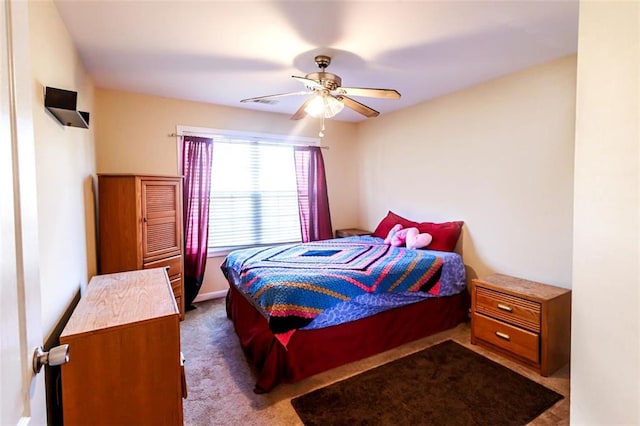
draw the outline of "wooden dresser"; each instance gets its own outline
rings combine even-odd
[[[167,268],[181,319],[184,318],[183,241],[182,202],[182,179],[178,177],[98,174],[99,270],[101,274],[149,268],[163,267]]]
[[[471,342],[493,350],[540,373],[544,376],[548,376],[570,361],[571,322],[571,290],[499,274],[495,274],[485,278],[472,280],[472,295]]]
[[[71,316],[60,337],[60,344],[69,344],[69,362],[61,366],[63,420],[65,425],[181,425],[183,421],[182,399],[186,392],[180,349],[180,319],[165,268],[152,269],[95,276]]]

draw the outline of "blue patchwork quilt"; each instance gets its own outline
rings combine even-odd
[[[362,300],[381,300],[383,309],[388,309],[398,297],[402,304],[410,303],[428,296],[438,296],[443,290],[448,293],[459,292],[464,286],[464,272],[462,268],[462,279],[456,276],[456,290],[450,292],[450,286],[442,286],[443,266],[448,255],[459,258],[455,253],[448,254],[423,250],[412,250],[383,244],[382,239],[371,237],[353,237],[307,243],[237,250],[228,255],[221,267],[224,274],[265,316],[273,333],[285,344],[296,329],[309,328],[317,317],[332,318],[322,314],[339,312],[340,307],[355,306]]]

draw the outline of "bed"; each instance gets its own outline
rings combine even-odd
[[[430,250],[411,250],[386,244],[382,238],[370,236],[356,236],[315,242],[236,250],[226,257],[221,268],[230,285],[227,295],[227,316],[232,321],[244,352],[257,374],[255,393],[268,392],[280,383],[292,383],[329,369],[373,355],[414,340],[452,328],[468,319],[469,297],[466,287],[465,271],[461,256],[456,253]]]

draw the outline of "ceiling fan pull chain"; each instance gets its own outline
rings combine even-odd
[[[325,118],[323,113],[322,120],[322,127],[320,132],[319,133],[319,137],[321,137],[321,139],[324,135],[325,125]]]

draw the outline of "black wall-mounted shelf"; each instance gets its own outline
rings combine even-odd
[[[89,112],[76,111],[77,96],[77,92],[49,87],[45,87],[45,106],[56,118],[62,125],[72,127],[89,128]]]

